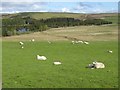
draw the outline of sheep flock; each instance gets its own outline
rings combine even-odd
[[[95,61],[93,62],[90,64],[89,63],[87,67],[86,65],[87,68],[96,69],[101,68],[105,68],[105,67],[104,63]],[[84,44],[88,45],[91,44],[87,41],[79,40],[75,40],[77,41],[71,41],[72,44]],[[36,55],[36,59],[39,61],[46,61],[47,59],[47,57],[43,55]],[[57,60],[53,62],[53,65],[61,65],[62,64],[60,60],[59,61]],[[24,44],[21,40],[19,43],[19,44],[22,49],[24,48]],[[111,50],[107,50],[107,52],[112,54],[114,52]],[[35,42],[35,39],[32,39],[28,41]],[[49,45],[50,44],[53,43],[51,41],[47,41]]]

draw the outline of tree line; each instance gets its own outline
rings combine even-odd
[[[81,19],[69,18],[52,18],[37,20],[29,17],[25,17],[21,18],[18,17],[14,18],[2,19],[2,36],[6,36],[17,35],[26,33],[42,31],[48,30],[50,28],[68,27],[73,26],[88,25],[99,25],[108,24],[112,24],[112,22],[103,20],[101,19],[89,19],[91,18],[80,20]]]

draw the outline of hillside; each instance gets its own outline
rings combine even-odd
[[[55,17],[53,18],[60,17],[64,17],[77,18],[81,18],[79,17],[83,14],[71,13],[58,13],[52,12],[54,13],[50,12],[26,12],[22,13],[11,14],[7,14],[1,15],[4,17],[2,18],[7,18],[20,17],[27,17],[28,16],[35,19],[43,19],[52,18]]]
[[[33,38],[37,41],[48,41],[46,40],[55,41],[59,41],[74,40],[81,40],[96,41],[113,41],[117,40],[118,36],[118,32],[117,27],[116,25],[104,25],[100,26],[81,26],[71,27],[57,28],[53,28],[49,30],[41,32],[30,33],[30,34],[17,35],[9,37],[4,37],[2,38],[4,42],[5,41],[28,41],[32,39]]]
[[[79,26],[83,26],[100,25],[116,25],[117,27],[118,21],[118,14],[116,13],[108,13],[92,14],[88,14],[72,13],[61,13],[43,12],[22,12],[24,13],[8,14],[3,14],[2,17],[2,34],[1,32],[2,36],[8,36],[24,34],[34,32],[40,32],[48,30],[51,28],[70,27]]]
[[[109,21],[111,21],[115,23],[117,23],[118,18],[118,14],[116,13],[107,13],[93,14],[89,14],[75,13],[64,13],[50,12],[24,12],[24,13],[10,14],[4,14],[3,13],[2,18],[8,18],[21,17],[21,18],[29,16],[30,17],[34,19],[40,19],[55,18],[59,18],[57,17],[61,18],[63,17],[74,18],[79,19],[94,18],[105,19]]]

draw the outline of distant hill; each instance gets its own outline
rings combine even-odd
[[[50,28],[68,27],[72,26],[89,25],[97,25],[112,24],[117,25],[118,21],[118,14],[116,13],[105,13],[93,14],[89,14],[73,13],[66,13],[50,12],[22,12],[24,13],[8,14],[2,14],[2,29],[5,36],[20,34],[24,32],[29,32],[33,31],[32,32],[48,30]]]
[[[23,13],[9,14],[4,14],[3,13],[2,18],[9,18],[20,17],[21,18],[28,17],[28,16],[34,19],[41,19],[54,18],[61,17],[59,18],[64,17],[72,18],[81,19],[94,18],[101,19],[105,19],[105,20],[113,22],[115,24],[119,23],[118,22],[118,14],[116,13],[105,13],[93,14],[89,14],[75,13],[65,13],[51,12],[23,12]]]

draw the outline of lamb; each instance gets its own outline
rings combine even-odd
[[[44,56],[41,56],[37,55],[37,60],[45,60],[48,59]]]
[[[54,65],[59,65],[63,63],[56,61],[58,62],[53,62]]]

